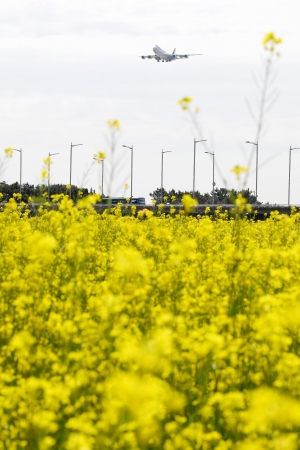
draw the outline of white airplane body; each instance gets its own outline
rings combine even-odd
[[[154,59],[158,62],[169,62],[173,61],[177,59],[185,59],[189,57],[190,56],[197,56],[202,54],[186,54],[180,55],[175,53],[176,49],[175,48],[172,54],[168,53],[156,45],[153,49],[154,55],[143,56],[139,56],[143,59]]]

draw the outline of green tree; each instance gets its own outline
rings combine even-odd
[[[238,194],[242,194],[243,197],[246,198],[248,203],[252,204],[256,203],[255,193],[248,188],[240,191],[234,190],[230,190],[226,188],[216,188],[214,194],[215,200],[215,204],[233,204]],[[188,194],[192,196],[192,191],[177,191],[173,189],[169,191],[163,190],[163,202],[166,203],[181,204],[181,202],[183,195]],[[199,191],[195,191],[194,196],[198,203],[199,204],[212,204],[213,198],[213,192],[201,194]],[[156,201],[157,204],[161,203],[161,188],[157,188],[156,190],[149,194],[152,199]]]

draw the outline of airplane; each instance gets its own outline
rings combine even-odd
[[[179,55],[175,53],[176,49],[175,48],[172,54],[168,53],[162,49],[157,45],[153,48],[154,54],[155,55],[142,56],[138,56],[144,59],[154,59],[158,62],[169,62],[173,61],[177,59],[182,59],[187,58],[190,56],[194,56],[203,55],[201,54],[187,54]]]

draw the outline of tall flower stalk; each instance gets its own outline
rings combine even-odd
[[[262,40],[264,51],[263,65],[264,69],[260,82],[254,75],[253,78],[254,82],[259,92],[258,111],[255,113],[249,100],[246,98],[246,103],[250,114],[256,126],[254,142],[258,142],[261,137],[267,132],[266,115],[275,104],[279,96],[279,92],[274,86],[274,82],[276,74],[275,71],[275,65],[280,55],[277,47],[283,42],[282,38],[276,37],[274,32],[268,32]],[[254,145],[248,161],[249,168],[251,167],[256,149]],[[246,174],[244,184],[246,184],[248,176]]]

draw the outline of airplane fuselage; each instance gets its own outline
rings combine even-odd
[[[170,54],[165,51],[158,46],[156,46],[158,45],[154,46],[153,51],[155,55],[155,58],[157,61],[168,62],[174,61],[176,58],[175,54]],[[175,50],[174,51],[175,53]]]

